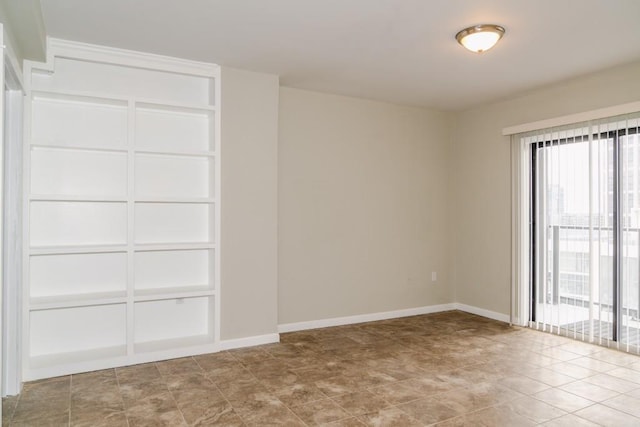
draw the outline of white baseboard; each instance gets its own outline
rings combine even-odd
[[[380,312],[350,316],[283,324],[278,325],[278,332],[283,333],[338,326],[347,325],[382,320],[434,313],[453,310],[458,310],[503,322],[509,322],[509,316],[504,314],[460,303],[443,304],[384,312]]]
[[[369,322],[397,318],[455,310],[458,310],[503,322],[509,322],[509,316],[504,314],[460,303],[448,303],[444,304],[426,306],[383,312],[372,313],[350,316],[291,323],[278,325],[278,333],[274,333],[240,338],[235,339],[221,340],[218,346],[218,350],[225,350],[248,347],[280,342],[280,333],[292,332],[313,329]]]
[[[325,319],[284,324],[278,325],[278,332],[282,333],[306,330],[345,325],[397,318],[447,311],[456,309],[454,304],[441,304],[439,305],[426,306],[407,309],[350,316]]]
[[[477,315],[495,320],[504,322],[509,323],[510,320],[509,315],[488,310],[477,307],[464,304],[460,303],[454,303],[455,309],[469,313]]]
[[[219,350],[225,350],[248,347],[267,344],[274,343],[278,343],[280,339],[279,333],[274,333],[262,335],[252,336],[234,339],[222,340],[220,341],[218,346]]]

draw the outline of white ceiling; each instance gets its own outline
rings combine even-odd
[[[281,85],[448,110],[462,109],[579,75],[640,59],[640,0],[218,0],[40,0],[48,34],[54,37],[173,56],[281,75]],[[496,23],[506,28],[506,36],[492,51],[479,55],[465,51],[454,39],[456,32],[465,27],[481,23]]]

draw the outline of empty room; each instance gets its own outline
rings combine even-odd
[[[2,426],[442,426],[640,426],[640,0],[0,0],[1,91],[0,102],[0,236],[0,381]]]

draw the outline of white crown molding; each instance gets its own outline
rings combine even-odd
[[[39,68],[51,70],[54,57],[85,60],[95,62],[123,65],[138,68],[160,70],[168,72],[213,78],[219,76],[220,68],[217,64],[207,63],[176,58],[160,55],[103,46],[47,37],[47,63],[45,67],[40,66]]]

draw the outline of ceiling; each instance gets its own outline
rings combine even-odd
[[[48,36],[215,63],[221,65],[280,75],[281,85],[446,110],[459,110],[552,83],[613,66],[640,60],[640,0],[264,0],[40,0]],[[456,43],[454,36],[461,28],[481,23],[496,23],[506,28],[506,35],[493,50],[482,54],[468,52]]]

